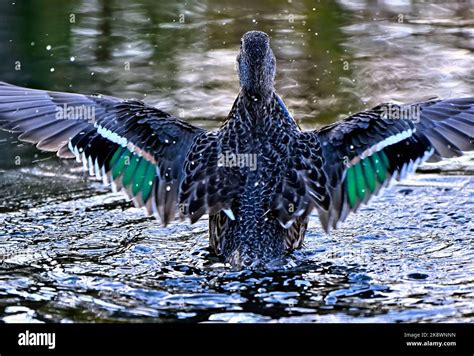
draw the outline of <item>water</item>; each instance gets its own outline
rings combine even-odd
[[[325,236],[316,217],[312,215],[304,249],[296,252],[289,267],[268,273],[236,272],[209,256],[205,218],[191,226],[178,221],[165,228],[92,179],[87,179],[73,162],[62,162],[15,140],[10,134],[0,133],[0,319],[5,322],[89,321],[298,322],[474,322],[474,250],[473,245],[474,163],[471,157],[425,167],[405,184],[396,186],[349,218],[337,231]],[[277,89],[304,128],[314,128],[387,100],[407,102],[434,96],[449,97],[472,95],[474,86],[474,18],[470,1],[431,5],[421,1],[350,2],[282,1],[209,1],[167,2],[96,1],[27,1],[12,5],[9,1],[0,4],[0,49],[5,58],[0,65],[0,79],[25,86],[139,98],[201,126],[217,127],[225,117],[239,88],[233,65],[242,32],[256,28],[270,33],[278,64]],[[21,70],[15,70],[15,61],[21,61]]]

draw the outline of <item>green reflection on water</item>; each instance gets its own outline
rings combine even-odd
[[[223,119],[238,91],[238,80],[233,67],[241,36],[245,31],[256,29],[265,31],[272,35],[274,49],[278,59],[277,90],[290,102],[294,102],[298,118],[314,122],[331,122],[336,114],[347,111],[347,107],[327,111],[318,119],[311,115],[317,106],[317,99],[337,95],[339,77],[344,75],[341,60],[349,56],[340,46],[342,35],[340,28],[344,22],[343,11],[331,1],[314,5],[314,1],[294,2],[269,0],[259,1],[242,1],[237,5],[232,1],[194,1],[179,4],[173,1],[139,1],[131,5],[127,2],[103,0],[97,2],[25,1],[13,6],[4,5],[3,22],[0,38],[10,59],[0,65],[0,73],[3,80],[34,87],[90,93],[97,92],[126,97],[131,96],[142,98],[147,94],[148,100],[159,106],[162,98],[166,107],[176,113],[181,108],[186,119],[211,119],[207,126],[218,126],[217,120]],[[222,103],[215,99],[212,108],[204,107],[207,103],[199,101],[200,97],[212,97],[214,88],[217,99],[222,96]],[[203,59],[211,52],[215,52],[211,66],[202,66]],[[21,61],[22,73],[11,71],[16,60]],[[218,79],[214,77],[213,69],[224,72]],[[126,63],[130,63],[130,71],[125,70]],[[204,108],[196,111],[196,104]]]

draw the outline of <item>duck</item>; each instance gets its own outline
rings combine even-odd
[[[217,130],[200,128],[139,100],[126,100],[104,95],[89,95],[24,88],[0,82],[0,128],[19,135],[19,140],[33,144],[41,151],[56,152],[60,158],[75,158],[88,172],[116,191],[121,191],[148,214],[156,216],[165,226],[177,218],[192,224],[208,215],[210,248],[218,257],[236,269],[268,269],[303,244],[311,212],[316,212],[324,231],[328,233],[394,181],[402,180],[424,162],[459,156],[474,149],[474,97],[435,99],[408,104],[385,103],[355,114],[322,128],[305,131],[301,129],[275,90],[276,59],[270,45],[270,38],[265,32],[251,31],[243,35],[237,59],[237,70],[240,83],[240,90],[225,122]]]

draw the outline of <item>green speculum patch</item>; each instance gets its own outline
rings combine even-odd
[[[377,186],[377,182],[381,184],[387,179],[389,163],[387,156],[383,151],[379,151],[364,159],[347,169],[345,181],[347,195],[350,208],[353,208],[358,202],[362,202],[368,194],[374,193]]]
[[[125,147],[119,147],[110,160],[108,164],[109,169],[114,180],[121,179],[121,184],[131,192],[133,196],[137,196],[141,193],[143,202],[146,202],[150,197],[154,180],[156,176],[156,166],[145,159],[133,153]]]

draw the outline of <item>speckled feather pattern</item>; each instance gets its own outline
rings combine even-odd
[[[206,176],[210,179],[217,177],[222,180],[233,178],[223,188],[223,192],[215,191],[230,204],[225,208],[231,208],[236,220],[232,220],[223,212],[213,213],[211,208],[209,232],[211,244],[217,254],[236,265],[251,265],[267,257],[280,256],[286,251],[300,246],[306,225],[303,221],[306,217],[299,220],[292,229],[283,228],[278,211],[284,207],[275,206],[275,201],[281,201],[288,184],[297,184],[290,172],[295,161],[293,155],[299,144],[298,139],[301,131],[292,118],[288,116],[285,108],[281,106],[275,94],[268,98],[259,98],[241,93],[236,100],[227,120],[218,132],[209,134],[216,144],[208,144],[209,151],[204,151],[200,161],[198,155],[200,144],[193,149],[188,157],[186,167],[186,179],[183,183],[182,191],[186,192],[190,183]],[[217,165],[217,157],[225,153],[255,155],[257,162],[255,171],[249,167],[229,167]],[[195,195],[203,199],[198,203],[193,199],[188,205],[202,207],[213,198]],[[196,175],[205,170],[206,174],[196,179]],[[239,248],[240,243],[246,248]],[[265,251],[276,251],[270,254]]]

